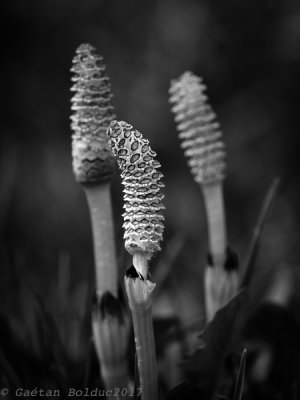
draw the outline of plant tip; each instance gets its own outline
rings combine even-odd
[[[225,151],[219,124],[216,120],[216,116],[207,101],[207,97],[204,93],[206,87],[202,82],[202,78],[198,77],[188,70],[177,79],[172,80],[169,91],[170,95],[169,101],[173,104],[172,110],[175,115],[179,136],[182,140],[181,147],[183,148],[193,175],[196,182],[203,184],[223,180],[225,167]]]
[[[107,142],[106,130],[111,120],[115,118],[114,109],[111,102],[112,96],[110,82],[105,73],[105,67],[102,57],[96,54],[95,48],[88,44],[82,44],[77,49],[71,70],[75,75],[71,78],[74,83],[71,89],[75,94],[72,98],[72,109],[73,111],[71,127],[73,131],[72,142],[73,169],[76,180],[82,183],[93,183],[110,179],[114,171],[114,161]]]
[[[160,250],[160,244],[164,227],[163,222],[164,218],[162,214],[164,207],[162,203],[163,195],[160,190],[164,186],[160,181],[163,175],[158,169],[161,164],[155,159],[156,153],[149,147],[149,141],[143,138],[142,134],[138,131],[133,129],[131,125],[123,121],[112,121],[107,132],[112,152],[115,157],[122,172],[121,175],[124,188],[125,213],[123,214],[124,220],[123,226],[125,230],[124,238],[125,240],[125,247],[130,254],[134,255],[138,253],[142,253],[150,258],[153,253]]]

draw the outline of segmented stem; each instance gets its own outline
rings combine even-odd
[[[152,294],[155,287],[155,284],[143,278],[133,266],[128,271],[125,278],[125,286],[130,308],[132,313],[135,338],[136,350],[141,390],[143,400],[157,400],[158,395],[157,380],[157,367],[155,347],[152,317]]]

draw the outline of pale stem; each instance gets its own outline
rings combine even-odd
[[[216,283],[216,278],[218,278],[215,273],[215,268],[210,266],[206,266],[204,273],[204,287],[205,289],[204,293],[205,297],[205,303],[206,321],[209,322],[212,320],[218,308],[217,293]]]
[[[131,276],[127,274],[125,278],[125,286],[132,315],[138,364],[138,368],[142,395],[142,400],[157,400],[158,394],[157,367],[152,317],[152,293],[156,285],[145,278],[148,274],[147,269],[145,272],[145,267],[148,263],[146,253],[143,260],[140,253],[139,257],[134,257],[134,264],[136,276]],[[141,273],[142,277],[136,273]]]
[[[157,400],[157,370],[155,350],[152,316],[152,309],[149,309],[142,314],[137,313],[132,310],[133,321],[137,356],[138,362],[138,367],[143,400]]]
[[[239,279],[238,272],[235,270],[229,271],[216,269],[216,268],[208,265],[205,269],[204,275],[205,295],[205,299],[206,319],[209,323],[214,317],[217,311],[230,301],[233,296],[237,293],[239,284]]]
[[[217,182],[207,183],[201,185],[204,198],[204,201],[207,214],[207,219],[209,242],[209,246],[213,261],[214,266],[217,267],[223,268],[225,262],[227,242],[226,237],[226,225],[223,195],[222,181],[215,181]]]
[[[146,279],[147,279],[148,272],[149,266],[148,260],[149,258],[147,253],[142,252],[138,252],[133,255],[133,264],[136,270]]]
[[[91,185],[84,185],[84,190],[87,198],[92,225],[95,263],[96,285],[98,295],[100,295],[107,291],[111,292],[116,298],[117,296],[118,274],[114,235],[113,217],[110,192],[110,182]]]
[[[95,348],[99,361],[104,386],[107,391],[106,396],[109,399],[116,399],[121,398],[121,391],[124,399],[127,397],[125,391],[127,392],[128,386],[130,380],[128,372],[127,357],[127,350],[129,326],[127,317],[118,299],[114,298],[110,293],[106,292],[92,313],[92,328]],[[117,390],[120,390],[119,397]]]

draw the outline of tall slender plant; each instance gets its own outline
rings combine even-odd
[[[223,195],[223,182],[225,174],[225,149],[219,124],[204,92],[206,88],[201,78],[190,72],[185,72],[179,78],[172,81],[170,88],[170,102],[173,103],[172,110],[174,114],[181,143],[183,149],[195,181],[200,184],[202,191],[206,210],[210,253],[208,266],[205,270],[205,289],[206,311],[208,320],[212,319],[215,313],[236,291],[238,284],[238,277],[236,271],[236,263],[232,263],[232,257],[227,256],[227,246],[226,223]]]
[[[115,162],[109,147],[106,132],[110,122],[115,118],[114,108],[111,102],[112,97],[110,81],[105,72],[105,66],[102,59],[89,44],[82,44],[77,49],[71,70],[74,74],[73,78],[74,84],[71,90],[76,92],[71,101],[73,113],[71,126],[74,132],[72,138],[73,170],[76,179],[83,187],[88,203],[92,225],[95,259],[96,293],[92,316],[92,326],[95,345],[101,367],[102,378],[107,389],[120,388],[126,386],[128,382],[126,355],[128,331],[128,325],[124,309],[117,296],[118,288],[118,272],[114,236],[113,218],[110,191],[110,182],[113,175]]]
[[[94,48],[86,43],[77,48],[71,70],[74,74],[72,78],[74,84],[71,89],[75,94],[72,98],[72,108],[73,112],[71,126],[73,130],[72,141],[73,169],[76,180],[81,183],[86,195],[92,222],[96,270],[96,284],[98,295],[109,290],[115,297],[117,294],[117,266],[114,242],[113,223],[110,192],[110,181],[114,171],[114,159],[107,144],[106,130],[110,122],[115,116],[113,106],[111,102],[112,96],[109,79],[105,74],[105,66],[101,57],[97,55]]]
[[[162,203],[163,196],[160,191],[163,185],[160,181],[163,174],[158,170],[160,163],[155,159],[156,153],[150,148],[148,140],[144,139],[141,133],[125,122],[112,121],[108,130],[108,135],[113,154],[117,159],[121,172],[122,181],[124,188],[124,230],[125,248],[132,256],[133,265],[127,272],[125,278],[125,285],[130,308],[132,312],[139,374],[143,400],[157,400],[157,370],[155,348],[152,321],[152,297],[155,284],[150,281],[149,268],[149,261],[155,252],[160,251],[160,244],[164,227],[162,211],[164,207]]]

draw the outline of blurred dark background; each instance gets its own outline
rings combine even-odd
[[[231,0],[227,1],[207,0],[108,0],[33,0],[25,2],[11,0],[2,5],[2,48],[0,186],[0,280],[2,312],[9,312],[12,317],[22,313],[16,299],[20,292],[20,281],[34,287],[50,308],[54,308],[60,265],[68,260],[71,276],[71,289],[75,299],[81,298],[82,282],[92,282],[93,260],[88,210],[81,187],[74,181],[71,164],[70,93],[71,61],[78,45],[87,42],[93,44],[104,58],[113,88],[117,118],[129,122],[149,139],[161,162],[165,180],[166,228],[165,245],[175,236],[183,238],[184,245],[173,266],[181,295],[185,319],[194,318],[201,308],[202,291],[201,280],[206,251],[206,222],[200,189],[193,181],[180,148],[168,101],[169,82],[188,69],[204,78],[212,106],[217,113],[221,123],[227,148],[227,176],[225,188],[229,241],[243,259],[265,193],[273,178],[280,175],[281,186],[262,237],[253,293],[264,293],[274,273],[284,264],[292,271],[295,289],[300,284],[299,265],[299,239],[300,165],[299,161],[300,95],[300,3],[296,0]],[[121,197],[120,181],[117,176],[112,187],[119,253],[122,258]]]

